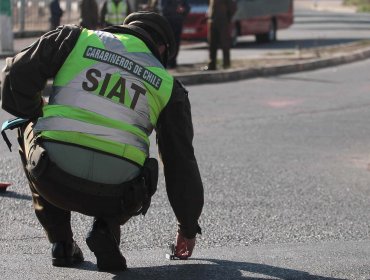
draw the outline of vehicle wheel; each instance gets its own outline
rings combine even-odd
[[[233,24],[231,32],[231,46],[234,47],[237,45],[237,41],[239,32],[238,31],[238,27],[236,23],[234,24]]]
[[[275,20],[272,19],[270,23],[269,30],[267,33],[257,34],[255,35],[257,43],[264,43],[276,41],[277,35],[277,29]]]
[[[268,41],[271,42],[276,41],[277,37],[277,28],[275,20],[272,20],[270,24],[270,26],[268,34]]]

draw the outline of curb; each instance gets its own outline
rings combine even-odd
[[[12,57],[16,55],[16,52],[12,51],[14,52],[4,52],[0,53],[0,59],[6,59],[8,57]]]
[[[184,74],[171,74],[176,78],[182,82],[185,86],[212,83],[220,83],[243,80],[260,77],[265,77],[308,71],[345,64],[363,60],[369,58],[370,58],[370,47],[355,51],[349,54],[343,54],[334,56],[329,58],[313,59],[296,63],[284,64],[274,66],[255,68],[246,68],[222,70],[210,71],[212,72],[197,71]],[[51,92],[52,86],[52,82],[48,81],[43,93],[44,96],[48,96]],[[0,92],[0,101],[1,99],[1,90]]]
[[[13,40],[23,38],[21,39],[28,38],[35,38],[35,40],[39,37],[48,32],[49,31],[34,30],[36,31],[32,31],[14,32],[13,35]],[[4,59],[8,57],[12,57],[16,55],[20,50],[14,50],[12,51],[1,52],[0,55],[0,59]],[[23,49],[22,47],[21,49]]]
[[[370,58],[370,47],[362,50],[355,51],[349,54],[344,54],[338,55],[328,58],[314,59],[295,63],[285,64],[267,67],[253,68],[229,69],[229,70],[206,72],[198,71],[185,74],[173,74],[173,76],[180,80],[185,85],[193,85],[209,83],[218,83],[248,79],[259,77],[265,77],[299,72],[308,71],[350,63]]]

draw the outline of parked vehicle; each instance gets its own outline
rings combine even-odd
[[[253,35],[255,36],[257,42],[269,42],[277,40],[277,31],[281,29],[287,28],[292,25],[294,20],[293,11],[293,0],[237,0],[236,4],[237,8],[232,21],[232,25],[230,30],[233,43],[235,46],[238,36]],[[186,19],[183,28],[182,39],[187,40],[207,40],[207,20],[208,0],[189,0],[191,10]]]

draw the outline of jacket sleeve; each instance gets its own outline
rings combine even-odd
[[[198,222],[204,203],[204,192],[200,174],[194,152],[192,143],[193,139],[193,129],[190,104],[186,90],[181,86],[179,82],[175,82],[174,90],[168,104],[162,112],[157,127],[157,138],[159,150],[164,167],[164,173],[165,177],[167,194],[171,205],[177,218],[180,232],[187,238],[194,238],[196,234],[201,232]]]
[[[73,48],[81,31],[78,26],[68,25],[49,32],[40,37],[36,42],[21,51],[12,58],[7,58],[5,67],[2,72],[1,95],[2,93],[2,108],[9,113],[18,117],[27,118],[34,118],[41,115],[42,107],[42,92],[46,85],[47,80],[54,77],[59,70],[67,56]]]

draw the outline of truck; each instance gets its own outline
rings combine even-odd
[[[277,40],[277,31],[291,26],[294,22],[293,7],[293,0],[229,0],[236,1],[236,11],[233,16],[230,28],[230,35],[233,45],[236,45],[238,36],[254,35],[257,42],[262,43],[271,42]],[[207,16],[208,6],[208,0],[189,0],[189,4],[191,9],[184,22],[181,38],[184,40],[206,40],[208,32]]]

